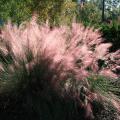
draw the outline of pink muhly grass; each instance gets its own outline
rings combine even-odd
[[[119,56],[120,51],[118,51],[114,53],[109,53],[109,48],[111,47],[111,43],[103,43],[104,40],[102,39],[101,34],[98,30],[94,30],[93,28],[85,28],[83,25],[75,23],[72,24],[72,27],[63,26],[59,27],[55,27],[52,29],[50,29],[49,25],[38,25],[35,20],[36,19],[32,19],[32,21],[24,25],[23,23],[20,27],[18,27],[9,23],[5,25],[0,36],[1,43],[1,47],[0,50],[4,56],[10,55],[13,59],[13,63],[9,65],[9,69],[14,72],[17,68],[21,67],[21,61],[24,62],[24,66],[26,69],[29,75],[31,76],[32,72],[34,72],[33,77],[33,81],[35,80],[36,75],[38,75],[37,77],[44,82],[45,81],[50,82],[54,87],[58,87],[60,82],[68,79],[71,73],[77,81],[82,81],[87,77],[94,73],[95,74],[101,74],[105,76],[116,78],[120,77],[119,76],[116,71],[120,68],[120,54]],[[108,66],[104,67],[99,66],[99,60],[103,60],[107,65]],[[0,65],[0,71],[4,71],[4,69],[2,63]],[[92,111],[90,106],[87,106],[90,111],[90,115]],[[28,59],[29,56],[29,52],[32,57]],[[86,115],[88,115],[89,116],[88,112],[86,110]]]
[[[33,56],[33,58],[29,63],[28,61],[27,66],[29,66],[29,64],[33,63],[40,57],[46,58],[52,60],[52,63],[48,65],[51,68],[59,69],[61,69],[61,71],[59,77],[67,76],[67,74],[70,70],[74,74],[76,79],[81,80],[85,78],[90,75],[91,72],[98,73],[102,74],[103,72],[108,70],[110,72],[104,72],[107,76],[111,74],[112,73],[114,77],[117,77],[117,74],[113,73],[112,69],[110,67],[108,68],[100,69],[98,63],[98,59],[104,60],[108,60],[110,54],[109,53],[109,49],[111,45],[110,43],[103,43],[103,38],[102,40],[101,34],[98,30],[94,30],[91,28],[85,28],[83,25],[74,23],[72,24],[72,28],[66,27],[67,26],[56,27],[51,30],[49,26],[47,25],[42,25],[44,26],[39,25],[35,22],[35,18],[33,18],[31,22],[26,24],[27,25],[22,25],[18,28],[17,26],[13,25],[10,23],[7,24],[2,31],[1,37],[4,43],[5,41],[6,45],[7,46],[9,46],[10,50],[9,51],[7,47],[5,48],[1,49],[2,52],[6,54],[6,52],[13,54],[14,57],[17,63],[17,59],[26,61],[26,51],[31,51]],[[91,70],[89,73],[88,68]],[[115,53],[111,55],[117,56],[115,55]],[[113,66],[115,65],[114,63]]]

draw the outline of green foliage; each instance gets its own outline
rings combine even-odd
[[[76,7],[76,3],[72,2],[69,2],[65,1],[61,7],[61,13],[59,17],[58,15],[59,21],[59,23],[63,25],[64,24],[71,24],[72,22],[76,17],[77,10],[76,9],[77,5]]]
[[[60,1],[54,0],[51,1],[49,0],[45,1],[38,1],[36,2],[34,7],[34,11],[38,11],[37,12],[39,15],[39,21],[42,22],[46,22],[44,21],[49,20],[50,24],[53,25],[68,24],[70,24],[74,17],[75,15],[76,17],[76,3],[75,3],[71,1],[61,0]]]
[[[44,0],[46,1],[42,0],[1,0],[0,3],[1,7],[0,8],[0,19],[4,21],[5,22],[9,19],[18,24],[20,24],[22,21],[29,20],[33,13],[36,12],[39,16],[39,22],[41,23],[45,23],[48,19],[51,25],[70,24],[73,19],[76,18],[76,14],[77,16],[77,20],[78,22],[82,22],[85,24],[99,24],[101,21],[101,15],[102,5],[101,1],[93,0],[87,1],[82,9],[78,4],[78,8],[77,5],[77,1],[69,0]],[[117,6],[119,2],[118,0],[110,2],[110,0],[107,0],[106,3],[106,7],[107,5],[105,12],[106,19],[110,19],[117,20],[118,18],[120,9]]]
[[[115,94],[119,96],[118,93],[120,93],[120,89],[117,84],[117,86],[113,83],[116,81],[112,80],[111,80],[102,76],[94,75],[92,76],[87,79],[90,85],[91,92],[92,91],[96,92],[102,95],[104,95],[108,97],[109,95],[109,98],[111,93]]]
[[[39,21],[41,22],[45,22],[47,19],[51,21],[53,20],[54,22],[55,17],[59,15],[61,11],[61,5],[62,5],[64,0],[57,1],[55,0],[49,0],[43,1],[45,0],[38,1],[36,0],[32,3],[34,3],[32,9],[32,10],[37,12],[39,15]]]
[[[98,23],[102,22],[101,21],[101,15],[100,11],[97,7],[97,6],[92,3],[88,3],[90,2],[86,3],[82,8],[79,8],[78,17],[77,15],[78,21],[79,21],[83,23],[93,24]]]
[[[31,11],[30,7],[32,3],[32,0],[1,0],[0,3],[1,7],[0,8],[0,20],[1,18],[4,22],[9,19],[10,19],[14,22],[18,24],[20,24],[22,21],[27,20],[29,19],[31,15]]]
[[[120,24],[118,23],[119,24],[115,23],[111,23],[113,24],[108,25],[110,24],[103,24],[99,27],[101,27],[101,30],[103,34],[103,36],[106,40],[106,42],[111,42],[113,45],[111,49],[111,51],[114,51],[120,49]]]
[[[118,0],[105,0],[105,12],[104,10],[105,14],[105,18],[106,20],[109,19],[113,20],[117,20],[117,19],[120,15],[119,9],[120,11],[120,4],[119,6],[120,1]],[[103,5],[102,2],[104,0],[89,0],[90,3],[94,4],[97,8],[98,10],[99,8],[99,11],[103,12],[102,11],[103,6],[102,8]]]
[[[76,3],[71,1],[61,0],[60,1],[54,0],[45,0],[47,1],[41,0],[1,0],[0,3],[1,7],[0,8],[0,19],[4,21],[5,22],[9,19],[11,19],[13,23],[14,22],[18,24],[20,24],[22,21],[29,20],[29,19],[35,11],[38,14],[39,18],[39,22],[41,23],[45,23],[47,19],[48,21],[49,19],[50,24],[53,25],[66,24],[70,24],[76,14]]]

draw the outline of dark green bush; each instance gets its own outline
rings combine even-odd
[[[112,51],[116,51],[116,50],[120,49],[120,24],[114,23],[110,24],[102,24],[101,26],[101,30],[103,34],[103,38],[104,37],[106,42],[111,42],[113,45],[110,50]]]

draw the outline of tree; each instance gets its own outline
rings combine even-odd
[[[22,20],[23,21],[26,20],[30,18],[32,11],[31,13],[31,9],[30,7],[33,3],[33,1],[31,0],[0,0],[0,6],[1,4],[0,11],[0,19],[4,21],[8,21],[6,20],[11,19],[13,23],[14,22],[20,24]]]
[[[105,0],[102,0],[102,19],[103,23],[104,21],[105,17],[104,19],[105,6]]]
[[[81,10],[81,7],[78,14],[78,18],[77,16],[79,22],[81,22],[91,24],[99,23],[101,20],[101,15],[100,11],[97,6],[90,1],[88,2],[85,4],[84,3],[84,8],[83,6]]]
[[[120,6],[120,0],[90,0],[88,1],[96,5],[96,7],[99,7],[97,8],[103,12],[101,12],[102,14],[102,22],[103,20],[103,15],[105,20],[106,19],[109,18],[113,20],[116,19],[117,19],[117,18],[120,14],[119,10]]]
[[[106,17],[114,20],[114,19],[118,19],[116,18],[120,15],[119,11],[120,5],[120,0],[106,0],[105,3],[106,8],[105,6],[106,13]]]
[[[1,4],[0,11],[0,18],[4,21],[8,21],[6,20],[11,19],[11,21],[16,23],[19,24],[23,21],[28,20],[32,15],[35,11],[39,16],[39,22],[42,23],[46,22],[46,20],[49,20],[51,24],[55,24],[53,25],[59,24],[62,20],[67,19],[69,20],[65,20],[70,22],[75,14],[76,4],[75,2],[72,2],[72,0],[39,0],[0,0],[0,6]]]

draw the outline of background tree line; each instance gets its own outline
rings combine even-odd
[[[76,20],[80,22],[83,22],[92,23],[92,24],[101,22],[102,17],[103,1],[104,1],[105,10],[104,11],[105,16],[105,20],[109,20],[107,19],[114,20],[118,20],[120,15],[120,0],[58,0],[35,0],[0,0],[0,6],[1,4],[0,11],[0,19],[3,21],[10,19],[14,22],[18,23],[19,25],[22,21],[26,20],[30,20],[29,19],[34,11],[38,13],[39,15],[39,21],[41,22],[45,22],[47,19],[52,23],[56,25],[60,23],[60,24],[67,23],[69,24],[72,20],[72,19],[76,17]],[[81,7],[81,5],[83,2],[85,6]]]
[[[70,25],[74,19],[77,22],[81,22],[86,26],[90,25],[101,29],[102,32],[104,37],[107,38],[106,42],[111,42],[114,44],[114,48],[113,46],[112,50],[115,50],[119,48],[120,44],[120,18],[120,0],[58,0],[60,1],[56,0],[0,0],[0,24],[7,22],[8,18],[9,19],[13,22],[19,25],[22,21],[30,20],[30,19],[34,12],[36,12],[38,15],[38,22],[41,23],[45,23],[47,19],[52,26],[57,25],[66,24]],[[103,8],[104,5],[104,10]]]

